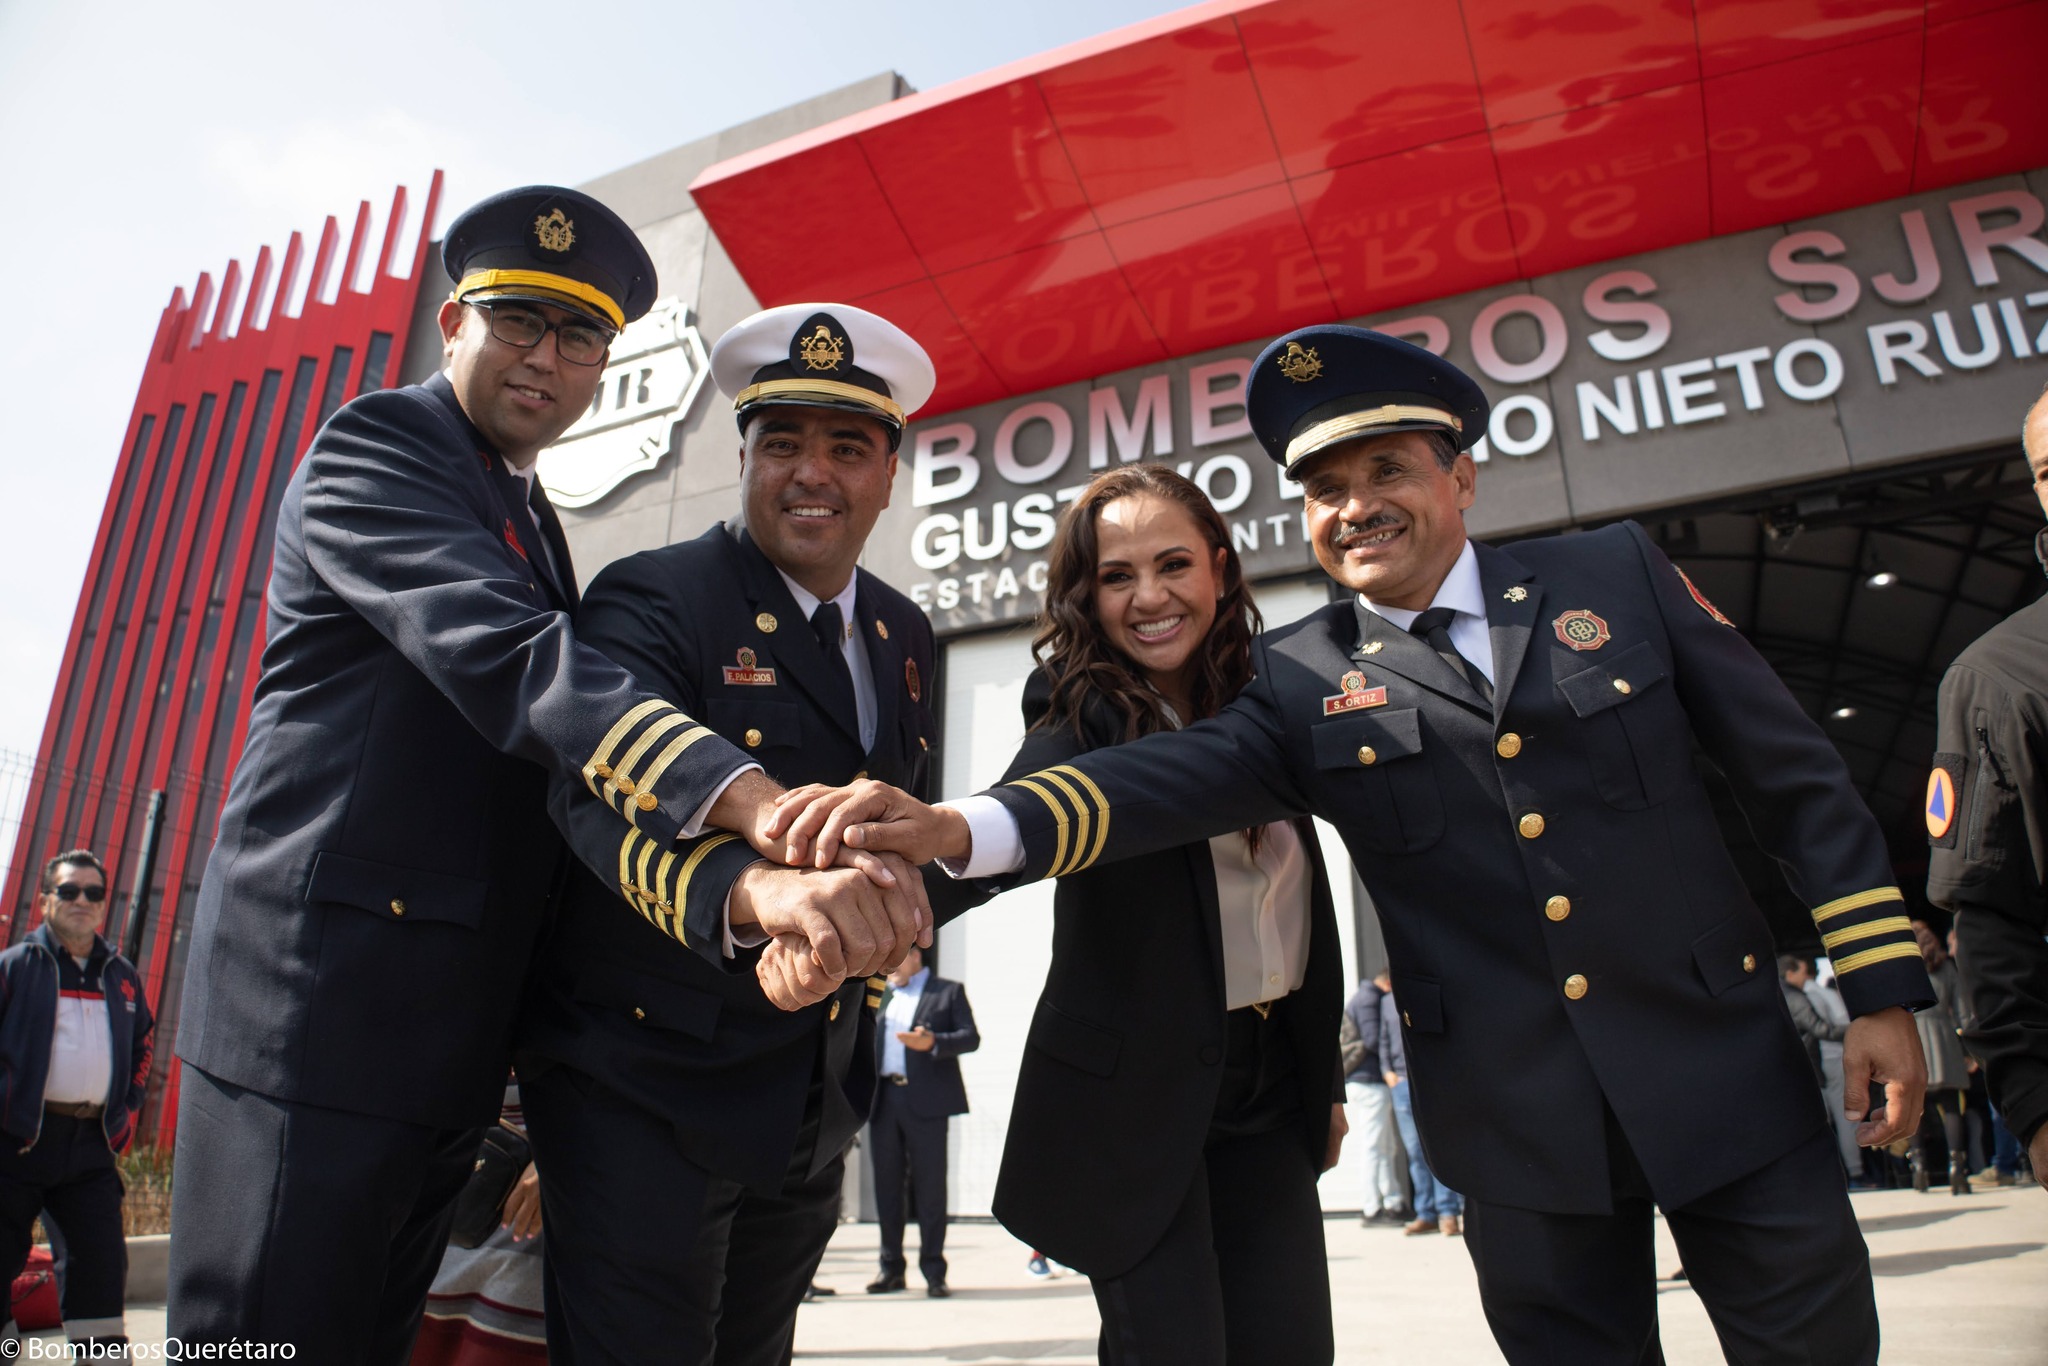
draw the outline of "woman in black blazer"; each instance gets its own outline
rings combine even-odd
[[[1058,881],[1051,967],[1028,1035],[993,1210],[1019,1239],[1091,1277],[1102,1315],[1101,1361],[1179,1366],[1321,1366],[1334,1356],[1318,1175],[1334,1162],[1343,1131],[1338,1050],[1343,984],[1332,899],[1310,821],[1303,819],[1095,867]],[[1214,713],[1249,680],[1249,642],[1259,625],[1224,523],[1197,487],[1163,466],[1133,465],[1096,478],[1064,518],[1052,550],[1047,605],[1034,651],[1043,662],[1026,687],[1027,738],[1004,781],[1065,762],[1083,752]]]

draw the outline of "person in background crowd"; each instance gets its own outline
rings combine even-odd
[[[1837,1144],[1853,1189],[1869,1185],[1863,1173],[1863,1151],[1856,1141],[1855,1124],[1844,1111],[1843,1043],[1838,1039],[1822,1038],[1819,1045],[1822,1065],[1823,1093],[1836,1134]],[[1835,985],[1831,964],[1824,958],[1815,962],[1802,990],[1818,1016],[1830,1024],[1846,1029],[1851,1020],[1847,1007]]]
[[[1986,1068],[1990,1095],[2009,1131],[2029,1152],[2034,1178],[2048,1189],[2048,938],[2048,776],[2041,759],[2048,751],[2048,597],[2020,610],[1965,649],[1952,664],[1940,688],[1937,750],[1927,792],[1926,822],[1931,845],[1928,891],[1929,901],[1956,916],[1957,958],[1975,1018],[1967,1043]],[[2022,419],[2023,448],[2037,496],[2048,512],[2048,389]],[[2036,538],[2036,556],[2048,568],[2048,527]]]
[[[125,1356],[126,1247],[122,1219],[123,1187],[114,1159],[127,1145],[143,1102],[151,1069],[154,1024],[137,970],[101,936],[108,914],[105,868],[92,851],[77,849],[55,855],[42,868],[38,904],[43,922],[0,956],[0,1180],[0,1285],[11,1285],[27,1260],[34,1222],[45,1209],[62,1230],[68,1253],[61,1304],[66,1336],[76,1351]]]
[[[1798,955],[1779,955],[1777,962],[1781,981],[1781,992],[1795,1029],[1802,1041],[1813,1069],[1816,1084],[1825,1088],[1825,1072],[1821,1050],[1824,1042],[1839,1042],[1847,1033],[1847,1025],[1837,1025],[1820,1014],[1807,997],[1805,988],[1814,978],[1813,968],[1810,961]]]
[[[969,1112],[957,1058],[978,1048],[980,1040],[963,984],[937,976],[926,964],[922,950],[913,948],[888,976],[877,1034],[879,1086],[869,1126],[880,1229],[880,1276],[866,1288],[870,1294],[906,1289],[903,1242],[906,1198],[914,1204],[920,1233],[920,1269],[930,1298],[949,1297],[944,1249],[947,1220],[947,1145],[950,1117]]]
[[[1414,1218],[1404,1226],[1404,1233],[1410,1236],[1440,1231],[1449,1236],[1462,1235],[1463,1197],[1435,1176],[1425,1153],[1414,1110],[1400,1010],[1392,991],[1386,992],[1380,999],[1379,1064],[1400,1127],[1400,1136],[1407,1153]]]
[[[1351,1143],[1363,1156],[1362,1223],[1404,1225],[1411,1217],[1406,1185],[1395,1164],[1400,1151],[1390,1087],[1383,1079],[1380,1061],[1380,1001],[1391,989],[1391,979],[1384,971],[1361,984],[1347,1003],[1340,1032],[1340,1058],[1345,1071],[1346,1094],[1354,1113]]]
[[[1937,1131],[1945,1144],[1951,1193],[1958,1195],[1970,1193],[1968,1151],[1964,1118],[1969,1080],[1968,1062],[1960,1042],[1959,1010],[1960,978],[1942,942],[1924,918],[1914,917],[1912,926],[1937,997],[1936,1004],[1917,1013],[1915,1020],[1925,1057],[1928,1077],[1926,1109],[1910,1149],[1914,1189],[1925,1192],[1935,1179],[1932,1146]]]
[[[516,1366],[547,1361],[544,1317],[542,1209],[537,1167],[530,1161],[506,1198],[500,1226],[473,1249],[449,1245],[428,1295],[422,1327],[409,1366]],[[507,1084],[499,1123],[523,1134],[524,1117],[516,1078]]]
[[[1988,1151],[1990,1159],[1978,1176],[1996,1186],[2011,1186],[2017,1183],[2023,1151],[1989,1097],[1988,1082],[1982,1064],[1969,1043],[1978,1027],[1968,976],[1962,975],[1958,1020],[1965,1043],[1965,1050],[1972,1082],[1970,1118],[1973,1122],[1973,1146],[1981,1140],[1985,1148],[1973,1154],[1973,1159]],[[1945,942],[1950,957],[1953,961],[1958,955],[1959,939],[1956,925],[1952,922]]]

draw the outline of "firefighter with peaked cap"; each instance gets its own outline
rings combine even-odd
[[[296,1344],[302,1361],[403,1364],[483,1129],[496,1119],[510,1062],[515,1012],[565,848],[548,811],[588,813],[569,828],[585,861],[616,868],[622,839],[671,849],[710,819],[746,828],[765,783],[748,753],[575,637],[576,580],[560,524],[534,477],[534,460],[590,405],[612,338],[655,299],[655,270],[632,230],[596,199],[544,185],[495,195],[456,218],[443,247],[453,291],[439,313],[446,368],[421,385],[367,392],[343,406],[315,437],[278,507],[266,644],[247,731],[195,912],[177,1049],[181,1061],[168,1330],[189,1345],[239,1339]],[[862,965],[902,950],[886,944],[843,942]]]
[[[1633,523],[1494,549],[1468,540],[1463,519],[1478,493],[1470,446],[1488,430],[1487,397],[1456,365],[1392,337],[1347,326],[1316,326],[1279,338],[1254,361],[1245,398],[1254,434],[1302,490],[1314,553],[1347,598],[1258,638],[1253,683],[1216,718],[1076,759],[933,812],[879,790],[822,800],[791,822],[793,843],[830,845],[849,821],[855,845],[965,860],[964,874],[1037,879],[1302,813],[1330,820],[1344,839],[1384,927],[1413,1100],[1430,1169],[1467,1198],[1467,1238],[1490,1326],[1510,1362],[1626,1366],[1658,1360],[1652,1212],[1660,1207],[1731,1360],[1874,1363],[1879,1339],[1869,1263],[1810,1067],[1779,997],[1770,930],[1729,858],[1691,753],[1696,741],[1718,765],[1827,942],[1854,1022],[1845,1043],[1848,1097],[1867,1145],[1912,1132],[1926,1080],[1911,1012],[1933,1000],[1882,839],[1838,752],[1748,642]]]

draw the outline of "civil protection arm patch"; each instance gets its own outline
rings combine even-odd
[[[1956,846],[1959,831],[1958,810],[1965,771],[1965,757],[1957,754],[1936,754],[1927,785],[1924,803],[1925,823],[1931,846],[1937,848],[1952,848]]]

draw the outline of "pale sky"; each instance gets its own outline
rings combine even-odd
[[[373,203],[372,255],[394,186],[411,186],[416,213],[434,168],[448,173],[438,230],[459,207],[512,184],[581,181],[878,72],[894,69],[922,90],[1178,8],[1167,0],[1042,0],[1003,6],[959,0],[875,0],[799,4],[530,0],[361,0],[329,5],[0,0],[0,239],[10,266],[12,324],[0,338],[0,749],[35,752],[149,340],[172,290],[269,244],[280,251],[295,228],[313,245],[328,213],[348,232],[359,200]]]

